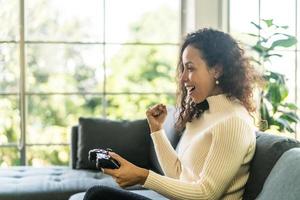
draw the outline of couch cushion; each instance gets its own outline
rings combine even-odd
[[[68,199],[70,200],[83,200],[85,193],[86,192],[80,192],[82,193],[77,193],[73,195]]]
[[[299,200],[300,196],[300,148],[293,148],[282,155],[275,165],[264,184],[262,191],[258,196],[257,200],[270,200],[268,199],[277,200],[284,200],[282,199],[291,200]]]
[[[73,170],[68,167],[45,167],[41,168],[29,167],[12,167],[0,170],[0,200],[14,200],[18,199],[23,200],[66,200],[73,194],[85,191],[89,188],[95,185],[105,185],[114,187],[118,187],[115,181],[109,176],[97,171],[85,170]]]
[[[300,147],[299,142],[295,140],[281,136],[258,132],[256,140],[256,149],[255,154],[250,166],[250,175],[248,180],[246,184],[245,191],[243,198],[246,200],[251,200],[255,199],[262,189],[264,183],[267,177],[271,171],[273,167],[282,154],[286,151],[292,148],[296,147]]]
[[[95,148],[110,148],[114,151],[119,154],[126,159],[135,164],[141,167],[149,168],[150,144],[150,133],[148,125],[146,119],[141,120],[129,121],[115,121],[104,119],[88,118],[84,118],[80,117],[79,122],[78,149],[77,151],[78,159],[76,165],[77,169],[96,169],[95,164],[88,161],[88,151]]]
[[[143,190],[131,190],[131,192],[147,197],[154,200],[167,200],[167,198],[152,190],[149,190],[145,189]],[[85,193],[86,192],[83,192],[79,193],[73,195],[68,199],[71,200],[83,200]]]

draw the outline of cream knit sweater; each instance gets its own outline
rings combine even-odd
[[[173,149],[166,136],[164,130],[153,132],[151,135],[160,164],[164,172],[165,176],[159,175],[151,170],[143,187],[151,189],[171,199],[192,200],[199,200],[220,199],[233,200],[242,199],[245,184],[248,178],[249,172],[249,164],[254,154],[256,141],[253,120],[244,107],[236,100],[232,101],[223,95],[212,96],[207,98],[209,105],[209,110],[205,111],[199,119],[194,120],[186,125],[186,129],[182,137],[178,146],[177,152]]]

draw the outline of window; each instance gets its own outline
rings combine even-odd
[[[2,26],[0,36],[0,120],[0,166],[25,165],[41,166],[50,165],[67,165],[69,161],[69,133],[72,125],[76,125],[79,116],[104,117],[112,119],[129,119],[144,118],[146,108],[155,103],[160,102],[168,104],[174,104],[175,85],[174,81],[180,34],[180,0],[154,0],[150,1],[128,0],[79,0],[75,1],[67,0],[32,0],[24,1],[14,0],[8,1],[0,0],[0,21]],[[18,27],[23,25],[19,18],[24,20],[24,31],[19,31]],[[24,58],[18,55],[21,51],[25,54]],[[20,13],[15,11],[20,9]]]
[[[300,39],[299,35],[300,21],[298,12],[300,11],[299,0],[277,1],[275,2],[271,0],[250,0],[246,1],[230,0],[230,33],[245,44],[254,44],[254,39],[245,33],[254,33],[259,34],[256,28],[250,23],[252,22],[259,24],[262,19],[273,19],[275,24],[288,26],[286,33],[298,37],[298,45],[291,48],[278,49],[276,53],[281,54],[282,58],[275,57],[271,58],[271,63],[264,66],[268,69],[284,74],[287,79],[287,84],[289,91],[288,101],[296,103],[299,107],[300,103],[300,81],[299,52]],[[298,124],[296,137],[300,140],[300,128]]]

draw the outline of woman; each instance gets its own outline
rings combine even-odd
[[[141,184],[146,188],[151,189],[170,199],[242,199],[244,188],[249,175],[249,164],[254,154],[255,148],[255,127],[250,113],[255,111],[253,100],[253,87],[260,82],[261,78],[250,65],[242,50],[234,39],[225,33],[211,29],[202,29],[187,35],[181,48],[178,69],[178,98],[179,116],[176,123],[178,128],[185,129],[178,148],[178,153],[173,149],[164,133],[162,126],[167,115],[166,106],[159,104],[149,109],[146,113],[151,132],[151,135],[159,161],[165,175],[160,175],[150,170],[139,168],[114,153],[110,155],[121,163],[121,168],[116,170],[104,169],[105,173],[113,176],[121,188],[136,184]],[[95,188],[87,192],[86,199],[102,199],[111,192],[122,199],[147,199],[147,198],[137,195],[130,196],[130,192],[122,191],[115,193],[113,189],[104,187],[96,192]]]

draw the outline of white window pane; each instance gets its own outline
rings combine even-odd
[[[255,38],[248,36],[247,33],[259,34],[258,33],[258,29],[256,29],[254,25],[251,24],[251,22],[258,24],[259,20],[259,1],[257,0],[242,1],[238,0],[231,0],[230,3],[230,31],[233,36],[237,39],[247,44],[252,44],[255,42]]]
[[[288,28],[286,29],[281,30],[277,30],[277,32],[283,32],[290,35],[295,36],[295,0],[279,0],[275,1],[271,0],[261,0],[261,19],[273,19],[273,23],[280,26],[288,26]],[[285,50],[288,48],[282,48],[280,47],[276,49],[281,49]],[[291,49],[290,50],[295,48],[295,46],[293,46],[287,49]],[[280,38],[283,39],[285,38]]]
[[[27,90],[33,92],[98,92],[102,91],[103,73],[103,65],[102,67],[103,59],[103,48],[99,45],[89,45],[41,44],[28,44],[27,53],[28,57],[27,60]]]
[[[26,2],[26,34],[28,40],[66,41],[102,41],[103,37],[103,0],[64,0],[31,0]]]
[[[116,119],[121,120],[128,119],[132,120],[145,118],[145,111],[151,106],[158,103],[162,103],[166,105],[175,105],[175,96],[173,95],[167,95],[161,94],[163,95],[108,95],[107,98],[107,117],[111,119]]]
[[[174,45],[165,45],[161,46],[153,45],[107,45],[106,49],[107,55],[106,54],[107,64],[107,80],[106,91],[111,92],[175,92],[176,88],[175,77],[176,68],[177,64],[178,46]]]
[[[297,91],[297,100],[296,104],[298,107],[299,108],[297,113],[299,117],[300,115],[300,68],[298,64],[297,66],[297,85],[296,83]],[[296,131],[297,131],[296,133],[296,137],[300,142],[300,123],[298,123]],[[299,64],[300,57],[300,53],[297,54],[298,62]]]
[[[1,148],[0,149],[0,167],[2,168],[6,168],[10,166],[15,166],[20,165],[20,155],[18,149],[15,147],[3,147]]]
[[[0,145],[11,143],[18,143],[18,141],[20,137],[20,119],[19,98],[18,96],[10,95],[1,95],[0,98],[0,111],[1,109],[0,116]]]
[[[4,43],[0,45],[0,93],[3,92],[18,92],[19,90],[19,80],[18,82],[20,72],[19,69],[19,60],[18,55],[19,57],[19,52],[18,45],[14,44],[8,44]]]
[[[101,117],[102,112],[103,98],[101,95],[31,95],[27,97],[28,110],[27,143],[41,144],[42,143],[68,143],[70,140],[70,136],[69,132],[70,130],[70,126],[77,125],[79,116],[97,116]]]
[[[27,162],[29,166],[40,167],[44,166],[57,165],[55,166],[64,165],[68,165],[69,161],[70,149],[68,146],[57,146],[53,145],[51,146],[31,146],[27,147]]]
[[[177,43],[179,39],[179,23],[180,19],[179,0],[153,0],[149,1],[131,0],[110,0],[106,2],[106,28],[106,39],[110,42],[173,42]]]
[[[297,47],[299,51],[300,45],[300,30],[299,32],[300,24],[300,1],[298,1],[297,6],[297,41],[298,39]],[[300,93],[298,93],[299,95],[299,99],[300,97]],[[300,130],[298,131],[300,132]],[[300,135],[300,133],[298,134]],[[300,136],[299,137],[300,140]]]
[[[0,22],[1,26],[0,37],[0,41],[3,40],[3,41],[12,40],[18,40],[19,32],[18,28],[19,18],[19,1],[17,0],[0,0]]]
[[[285,25],[289,27],[287,31],[288,34],[294,35],[295,33],[295,0],[275,0],[277,1],[271,0],[261,0],[261,19],[273,19],[275,24],[281,25]]]

